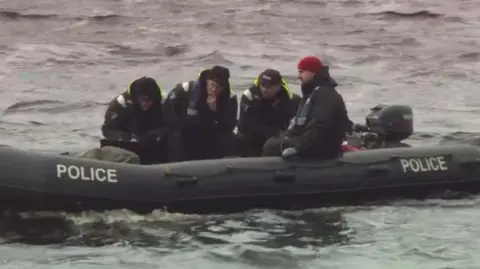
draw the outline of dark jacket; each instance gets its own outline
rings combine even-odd
[[[282,88],[276,96],[269,100],[262,99],[262,94],[257,81],[252,87],[251,87],[243,92],[240,103],[240,111],[238,128],[238,132],[250,139],[260,139],[264,140],[277,135],[281,132],[286,130],[289,124],[291,118],[295,115],[296,107],[295,101],[300,97],[297,94],[295,100],[293,94],[289,90],[286,82],[282,82]]]
[[[337,156],[341,151],[341,145],[351,125],[343,98],[336,90],[337,83],[330,77],[328,67],[324,67],[314,78],[311,82],[302,86],[302,91],[303,97],[293,124],[289,130],[287,135],[291,138],[294,145],[300,154],[315,157],[324,157],[328,158]]]
[[[292,93],[292,95],[290,103],[290,120],[295,117],[297,111],[302,100],[302,97],[299,95],[295,93]]]
[[[236,124],[236,119],[238,108],[238,104],[237,97],[231,92],[230,85],[218,95],[219,100],[216,111],[211,111],[207,104],[206,80],[209,70],[207,69],[200,73],[198,80],[194,81],[187,81],[177,85],[168,95],[164,104],[164,115],[169,127],[174,129],[192,133],[213,135],[218,134],[232,134]]]
[[[105,138],[111,140],[125,140],[127,141],[133,138],[139,139],[140,137],[148,132],[158,130],[164,126],[163,117],[162,98],[161,89],[157,84],[152,82],[151,91],[158,93],[154,97],[154,102],[148,111],[142,111],[138,104],[134,101],[141,90],[139,83],[140,79],[135,81],[129,86],[128,90],[112,100],[109,104],[105,114],[104,122],[101,128],[102,133]]]

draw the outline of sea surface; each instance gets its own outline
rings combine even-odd
[[[357,122],[363,122],[368,109],[380,103],[409,105],[413,107],[416,133],[410,142],[414,144],[432,144],[475,137],[480,130],[480,0],[373,1],[369,0],[158,0],[35,0],[0,0],[0,143],[31,150],[59,152],[79,152],[97,146],[106,103],[126,89],[132,80],[144,75],[154,77],[166,93],[177,83],[196,77],[199,70],[219,63],[230,68],[235,91],[242,92],[264,68],[275,68],[281,71],[294,89],[298,90],[296,64],[302,56],[317,55],[328,65],[347,103],[350,117]],[[480,268],[480,217],[480,198],[470,197],[462,200],[399,201],[390,205],[315,209],[298,212],[256,210],[240,214],[203,216],[155,212],[149,215],[139,215],[123,210],[99,213],[68,214],[47,212],[17,217],[2,216],[0,223],[0,268],[89,268],[227,269],[232,268],[339,268],[392,269],[396,268],[455,269]]]

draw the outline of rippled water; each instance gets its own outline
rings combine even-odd
[[[416,143],[430,143],[480,130],[478,85],[480,80],[480,1],[385,1],[229,0],[143,1],[139,0],[13,1],[0,0],[0,125],[1,143],[29,149],[59,151],[79,151],[96,146],[106,103],[125,89],[129,82],[139,76],[148,75],[156,78],[166,93],[177,83],[195,76],[199,69],[221,63],[231,69],[235,89],[242,91],[263,68],[276,67],[296,86],[296,61],[308,53],[318,55],[331,66],[332,75],[341,85],[338,90],[344,95],[352,120],[361,121],[369,108],[379,103],[410,104],[415,110]],[[475,257],[478,251],[480,231],[476,224],[478,199],[473,198],[457,202],[432,201],[419,203],[402,203],[381,207],[340,208],[297,212],[270,212],[260,211],[228,216],[192,216],[158,213],[142,217],[125,211],[62,216],[57,213],[52,216],[26,220],[4,217],[1,224],[0,264],[2,268],[338,268],[397,268],[404,267],[441,268],[478,268],[479,262]]]

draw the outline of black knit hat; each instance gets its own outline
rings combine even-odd
[[[214,66],[210,71],[208,75],[207,79],[212,80],[218,83],[223,86],[227,86],[229,81],[230,75],[229,69],[225,67],[221,66]]]
[[[137,98],[140,96],[145,96],[149,98],[150,99],[156,99],[161,98],[161,92],[160,88],[157,83],[156,80],[150,77],[145,77],[145,76],[138,79],[133,82],[132,83],[130,87],[130,92],[132,96],[132,97]]]

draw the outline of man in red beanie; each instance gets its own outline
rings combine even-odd
[[[323,64],[318,57],[308,56],[300,60],[297,68],[299,73],[298,77],[301,82],[302,100],[296,115],[286,133],[284,137],[272,137],[265,143],[262,156],[281,156],[285,158],[297,155],[313,158],[328,159],[337,157],[341,152],[341,146],[345,137],[346,133],[350,128],[352,124],[348,117],[346,107],[343,98],[336,90],[337,83],[329,76],[329,67]]]
[[[237,120],[238,103],[236,95],[231,92],[229,80],[230,73],[228,68],[221,66],[215,66],[211,68],[201,71],[197,80],[187,81],[183,83],[179,83],[168,95],[164,104],[164,115],[169,127],[173,132],[169,140],[169,151],[170,161],[178,161],[221,158],[228,155],[232,155],[235,140],[233,131],[235,127]]]

